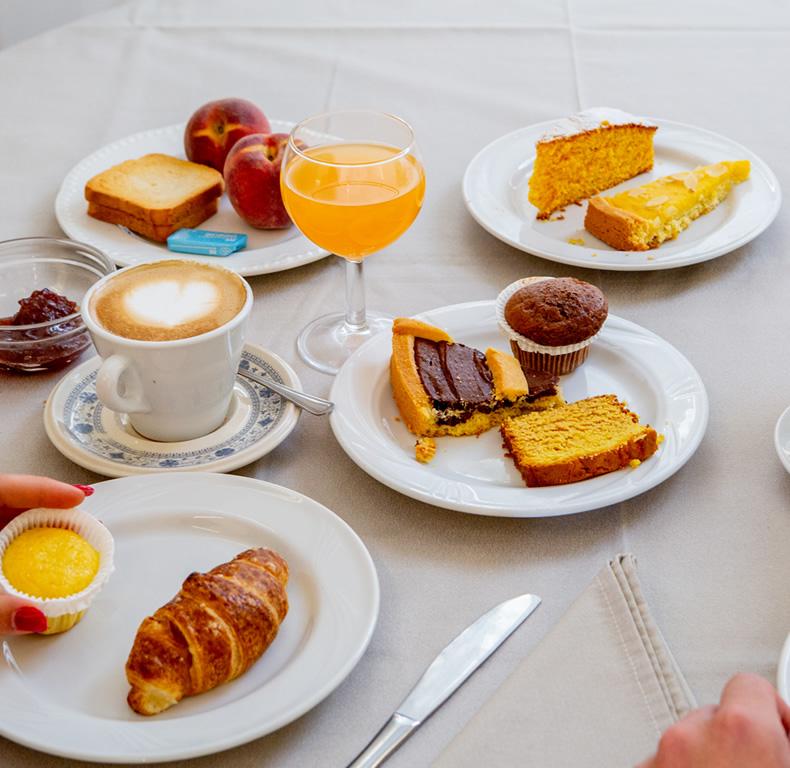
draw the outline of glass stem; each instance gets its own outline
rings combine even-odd
[[[345,324],[350,332],[359,333],[367,329],[365,303],[363,265],[363,260],[355,261],[346,259],[346,278],[345,282],[346,296]]]

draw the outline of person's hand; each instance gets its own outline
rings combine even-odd
[[[44,477],[25,475],[0,475],[0,529],[19,513],[29,508],[44,507],[68,509],[78,505],[94,490],[88,486],[74,486]],[[40,610],[23,599],[0,593],[0,635],[45,631],[47,624],[46,616]]]
[[[732,678],[724,688],[719,706],[704,707],[694,711],[667,729],[661,737],[657,753],[636,768],[790,768],[790,707],[781,699],[772,685],[761,676],[741,673]]]

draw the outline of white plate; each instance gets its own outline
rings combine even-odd
[[[144,239],[125,229],[88,216],[84,192],[85,183],[94,175],[120,162],[154,152],[159,152],[185,158],[183,144],[184,123],[135,134],[107,145],[80,161],[65,177],[55,201],[56,218],[63,231],[73,239],[88,243],[102,250],[119,265],[125,266],[173,256],[166,246]],[[248,234],[248,244],[246,249],[226,257],[210,257],[176,253],[177,258],[183,258],[226,266],[245,276],[264,274],[293,268],[324,258],[329,254],[306,239],[295,226],[282,230],[263,231],[249,227],[235,212],[226,196],[222,196],[218,213],[200,225],[204,229]],[[294,123],[271,119],[272,131],[289,133]]]
[[[775,426],[774,435],[774,445],[780,460],[787,471],[790,472],[790,406],[780,416]]]
[[[265,735],[301,716],[332,692],[356,665],[370,641],[378,615],[379,589],[375,567],[363,543],[344,521],[316,501],[283,487],[243,477],[202,473],[128,478],[96,484],[96,492],[82,507],[105,522],[116,540],[116,570],[80,624],[67,633],[50,637],[18,637],[3,643],[5,662],[0,662],[0,734],[16,742],[46,752],[76,759],[120,763],[183,759],[217,752]],[[174,596],[190,571],[205,571],[232,558],[245,548],[270,545],[289,561],[289,612],[273,645],[243,676],[204,694],[186,699],[171,709],[150,719],[137,715],[128,707],[124,666],[140,621]]]
[[[786,702],[790,705],[790,633],[785,641],[781,654],[777,672],[777,688],[779,693]]]
[[[54,388],[45,405],[44,424],[46,432],[55,447],[65,456],[81,466],[109,477],[118,477],[156,472],[191,471],[227,472],[249,464],[273,450],[291,434],[299,418],[299,409],[267,388],[238,374],[228,415],[222,425],[206,436],[179,442],[157,442],[144,437],[132,428],[126,415],[114,412],[100,404],[95,387],[100,358],[93,357],[70,371]],[[295,371],[278,356],[248,342],[244,347],[240,366],[269,377],[296,389],[302,389]]]
[[[649,118],[660,127],[655,135],[655,163],[653,169],[606,191],[607,196],[665,175],[724,160],[748,159],[751,163],[750,179],[735,187],[726,200],[713,211],[697,220],[675,239],[647,252],[625,252],[617,251],[588,233],[583,226],[586,205],[570,205],[564,210],[564,220],[540,221],[536,219],[536,208],[527,201],[527,187],[534,163],[536,140],[557,121],[549,121],[517,130],[489,144],[471,161],[464,176],[463,193],[468,210],[483,228],[501,240],[521,250],[557,262],[595,269],[636,271],[674,268],[709,260],[735,250],[755,238],[771,224],[781,206],[781,191],[775,175],[761,159],[740,144],[707,130],[669,121]],[[584,246],[567,243],[572,238],[584,239]]]
[[[500,433],[496,428],[478,437],[437,437],[437,453],[431,464],[419,464],[414,457],[414,438],[400,420],[389,384],[390,334],[381,333],[364,344],[343,366],[332,387],[331,398],[336,404],[330,420],[336,437],[351,459],[377,480],[404,494],[430,504],[469,513],[510,517],[545,517],[581,512],[620,502],[648,490],[672,475],[691,457],[704,435],[708,418],[708,399],[701,379],[688,360],[663,339],[633,323],[610,314],[584,365],[560,381],[567,402],[599,394],[615,394],[666,438],[655,455],[636,468],[622,470],[574,484],[528,489],[511,460],[505,457]],[[497,328],[493,300],[447,306],[423,314],[418,317],[448,331],[455,340],[483,350],[490,346],[508,350],[508,344]]]

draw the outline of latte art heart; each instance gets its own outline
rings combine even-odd
[[[125,309],[140,322],[156,326],[171,328],[192,321],[210,314],[215,311],[221,299],[220,291],[211,283],[191,281],[186,283],[172,280],[153,282],[132,289],[124,298]]]
[[[168,341],[187,338],[207,333],[230,322],[244,307],[247,296],[245,285],[241,278],[231,271],[191,261],[167,260],[138,266],[122,271],[115,275],[91,298],[90,307],[95,319],[109,332],[126,338],[144,341]]]

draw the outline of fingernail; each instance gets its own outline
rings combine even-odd
[[[37,633],[44,632],[47,628],[47,617],[42,611],[33,606],[24,606],[13,612],[11,619],[12,626],[16,631]]]
[[[86,497],[91,496],[95,490],[92,486],[79,484],[73,484],[73,488],[74,487],[82,491]]]

